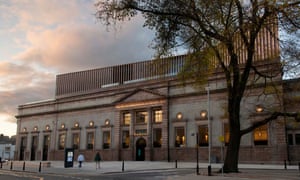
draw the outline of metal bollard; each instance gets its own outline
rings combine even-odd
[[[40,162],[38,171],[41,172],[41,164],[43,163]]]
[[[177,168],[177,160],[175,160],[175,168]]]
[[[0,167],[2,170],[2,161],[0,161]]]
[[[23,171],[25,171],[25,160],[23,163]]]
[[[298,162],[298,168],[300,172],[300,162]]]
[[[285,159],[284,161],[284,168],[286,171],[287,167],[287,163]]]
[[[124,172],[124,159],[122,162],[122,172]]]
[[[211,176],[211,165],[209,165],[208,168],[208,176]]]
[[[13,162],[11,161],[10,171],[11,170],[13,169]]]

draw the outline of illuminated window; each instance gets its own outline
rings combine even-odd
[[[230,136],[229,124],[228,123],[224,123],[224,135],[225,145],[228,145]]]
[[[103,149],[109,149],[110,148],[110,144],[111,140],[110,131],[104,131],[103,134]]]
[[[129,131],[128,130],[124,130],[122,133],[122,147],[125,148],[129,148],[130,140]]]
[[[158,129],[153,129],[153,147],[161,147],[162,143],[162,131],[159,127]]]
[[[162,114],[162,110],[154,110],[154,121],[155,123],[159,123],[162,122],[163,117]]]
[[[75,149],[79,149],[79,144],[80,140],[79,133],[74,133],[73,136],[73,148]]]
[[[65,148],[65,141],[66,135],[64,134],[60,134],[59,137],[59,145],[58,149],[61,150]]]
[[[147,123],[148,121],[148,113],[144,111],[139,111],[141,112],[136,112],[136,123],[139,124]]]
[[[175,130],[175,147],[183,147],[185,144],[185,134],[184,127],[176,127]]]
[[[202,125],[198,126],[199,136],[199,140],[198,138],[199,142],[199,146],[208,146],[209,141],[208,130],[208,126],[206,125]]]
[[[267,145],[268,143],[268,136],[267,125],[264,125],[260,127],[255,129],[253,134],[254,136],[254,145]]]
[[[93,149],[94,147],[94,133],[92,132],[88,132],[87,135],[87,149]]]
[[[123,116],[123,125],[130,125],[131,118],[131,114],[127,112],[128,113],[124,113]]]

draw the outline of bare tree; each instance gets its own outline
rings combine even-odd
[[[279,33],[272,30],[277,30],[278,24],[290,33],[299,33],[299,20],[300,14],[299,7],[300,1],[294,0],[181,0],[119,0],[103,1],[99,0],[96,4],[97,10],[96,17],[107,25],[114,25],[116,22],[128,20],[140,13],[145,17],[145,26],[155,31],[156,35],[154,42],[156,51],[158,57],[165,57],[172,54],[176,48],[181,47],[185,48],[190,56],[188,63],[184,67],[180,75],[186,79],[202,81],[204,77],[208,77],[213,71],[211,67],[220,67],[225,76],[226,82],[228,100],[227,110],[229,122],[230,136],[227,152],[223,168],[225,172],[238,172],[238,161],[240,142],[243,135],[252,131],[256,128],[278,118],[280,116],[286,116],[297,117],[298,113],[290,113],[275,111],[268,117],[258,122],[254,123],[245,129],[241,129],[241,121],[240,116],[241,102],[245,94],[251,72],[254,72],[257,76],[262,77],[268,82],[278,76],[282,69],[281,63],[275,66],[276,73],[265,73],[256,67],[255,58],[257,54],[257,47],[256,42],[263,30],[268,32],[276,41]],[[270,54],[263,59],[280,59],[279,48],[275,46]],[[297,54],[295,49],[289,49],[291,60]],[[206,75],[200,74],[204,72],[202,67],[206,68]]]

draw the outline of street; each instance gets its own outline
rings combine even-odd
[[[127,172],[121,173],[107,173],[96,175],[69,175],[53,174],[49,173],[49,174],[38,173],[24,172],[14,171],[0,170],[0,180],[21,180],[19,179],[26,180],[67,180],[71,179],[78,180],[94,180],[98,179],[109,180],[133,180],[131,179],[140,180],[161,180],[169,178],[167,177],[178,176],[182,176],[188,174],[194,173],[195,169],[178,169],[174,170],[166,170],[144,171]]]

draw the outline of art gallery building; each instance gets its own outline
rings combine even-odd
[[[161,65],[153,60],[119,65],[115,66],[57,75],[56,80],[56,90],[54,99],[24,104],[18,106],[17,123],[17,139],[15,155],[15,160],[64,160],[65,148],[73,148],[76,157],[80,152],[84,154],[86,160],[93,161],[95,153],[100,151],[103,161],[115,160],[180,161],[195,161],[198,152],[200,162],[207,162],[210,148],[212,162],[223,161],[222,150],[226,151],[226,147],[229,137],[227,106],[227,94],[224,74],[217,66],[212,76],[203,87],[195,87],[193,82],[186,82],[184,86],[176,76],[182,67],[186,59],[185,54],[166,59],[168,69],[163,72],[159,71]],[[265,125],[242,137],[239,158],[239,162],[264,163],[281,163],[285,160],[297,163],[300,159],[300,132],[299,123],[284,117]],[[241,129],[268,116],[274,110],[290,110],[297,111],[299,106],[298,100],[300,83],[296,80],[282,80],[281,73],[265,88],[265,80],[256,78],[251,72],[249,86],[241,105]],[[265,60],[257,58],[255,62],[258,68],[266,72],[272,72],[274,67],[278,67],[279,58]],[[279,90],[283,92],[279,96],[272,88],[271,83]],[[265,49],[264,54],[272,53],[272,47],[271,50]],[[295,105],[290,104],[293,100]]]

